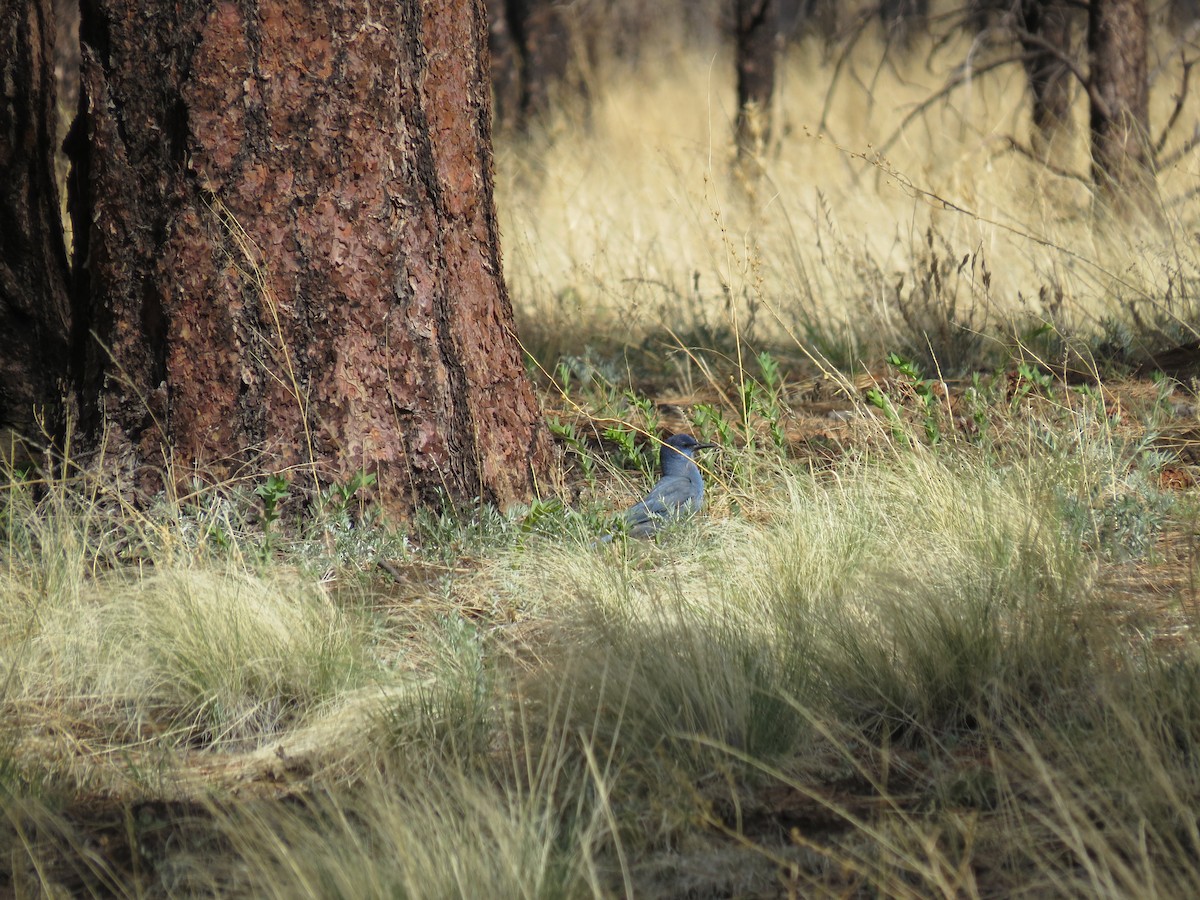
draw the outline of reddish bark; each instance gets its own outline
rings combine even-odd
[[[221,479],[245,466],[309,468],[320,484],[341,481],[362,467],[377,474],[382,499],[399,512],[439,500],[478,497],[502,504],[526,496],[548,460],[548,440],[525,372],[501,273],[492,188],[485,17],[482,0],[449,0],[381,5],[358,0],[314,4],[293,0],[178,0],[85,0],[82,25],[84,110],[78,247],[90,281],[82,308],[98,336],[82,374],[83,402],[96,408],[92,434],[106,421],[112,449],[134,466],[160,467],[168,446],[180,475],[195,466]]]

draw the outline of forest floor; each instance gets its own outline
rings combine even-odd
[[[750,388],[718,380],[690,393],[663,382],[547,388],[543,399],[563,452],[559,495],[510,515],[453,509],[404,529],[338,510],[310,532],[298,521],[267,522],[259,495],[234,488],[138,519],[71,502],[77,485],[35,503],[10,484],[5,520],[7,579],[25,644],[7,644],[4,765],[7,890],[13,895],[445,896],[495,884],[496,895],[688,897],[1075,894],[1110,887],[1115,895],[1180,895],[1200,873],[1191,809],[1200,792],[1196,569],[1200,429],[1195,392],[1165,378],[1064,379],[1021,363],[958,383],[925,380],[899,359],[855,378],[785,373],[768,357]],[[656,453],[650,435],[688,429],[719,444],[704,456],[710,495],[705,516],[652,542],[592,543],[647,483]],[[303,668],[268,673],[281,654],[308,654]],[[280,634],[280,602],[305,608]],[[159,622],[137,621],[150,601],[167,607]],[[344,667],[324,684],[313,668]]]
[[[732,64],[724,51],[668,47],[638,70],[612,69],[585,115],[566,110],[532,135],[497,138],[496,186],[509,295],[559,456],[552,482],[521,509],[449,506],[394,523],[373,504],[369,471],[316,497],[292,473],[263,471],[130,505],[112,479],[3,473],[0,506],[0,895],[330,897],[1200,897],[1200,597],[1197,593],[1200,456],[1200,207],[1191,155],[1159,173],[1166,224],[1108,220],[1091,208],[1083,98],[1052,170],[1011,149],[1030,129],[1020,66],[993,68],[921,108],[980,46],[953,35],[881,61],[879,44],[865,38],[838,60],[805,43],[782,74],[776,137],[753,178],[731,162]],[[683,429],[718,445],[700,456],[708,490],[704,513],[650,541],[598,542],[655,478],[658,440]],[[1193,122],[1200,99],[1160,88],[1184,77],[1174,50],[1161,52],[1153,120]]]

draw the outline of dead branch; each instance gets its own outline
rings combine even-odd
[[[942,88],[915,106],[905,117],[893,133],[878,149],[879,154],[885,154],[896,143],[913,120],[917,118],[937,103],[945,99],[959,87],[975,78],[1016,62],[1024,62],[1036,54],[1023,53],[1008,56],[977,67],[964,65],[959,67]]]
[[[854,47],[865,32],[869,19],[864,15],[860,14],[853,26],[847,29],[847,36],[842,51],[838,56],[826,95],[818,125],[818,133],[828,133],[828,117],[831,110],[834,94],[844,70],[849,63]]]
[[[1022,144],[1014,137],[1006,134],[1003,139],[1007,142],[1009,149],[1029,159],[1053,174],[1065,179],[1074,180],[1090,187],[1092,181],[1087,177],[1056,166],[1044,159],[1030,148]]]
[[[1200,146],[1200,123],[1194,129],[1192,136],[1179,148],[1163,159],[1156,161],[1156,168],[1160,170],[1172,166],[1178,162],[1184,157]]]
[[[1182,49],[1179,56],[1183,67],[1180,90],[1175,99],[1175,105],[1153,149],[1154,157],[1158,156],[1164,148],[1169,135],[1176,123],[1181,113],[1189,90],[1190,72],[1196,60],[1187,60]]]

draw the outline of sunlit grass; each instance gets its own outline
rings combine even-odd
[[[932,52],[923,44],[880,67],[876,46],[860,47],[834,85],[819,48],[807,43],[792,49],[781,81],[777,140],[763,161],[764,177],[750,184],[733,168],[731,61],[725,53],[685,55],[633,73],[617,70],[582,122],[565,112],[552,137],[501,149],[498,158],[498,202],[505,238],[506,270],[526,345],[548,367],[563,353],[577,353],[580,336],[602,352],[645,343],[661,360],[684,346],[732,353],[736,334],[757,346],[804,347],[842,366],[876,362],[888,350],[937,360],[948,373],[996,361],[1005,343],[1046,321],[1082,340],[1104,335],[1107,321],[1133,324],[1138,347],[1188,335],[1194,323],[1197,259],[1191,235],[1200,204],[1191,194],[1197,162],[1189,155],[1159,177],[1169,228],[1162,232],[1124,220],[1116,230],[1097,226],[1086,184],[1053,174],[1010,149],[1009,137],[1028,143],[1028,103],[1019,66],[973,78],[900,131],[907,113],[938,90],[971,48],[965,36]],[[1056,166],[1087,178],[1086,107],[1081,95],[1076,104],[1076,130],[1060,138]],[[1152,118],[1160,127],[1171,111],[1170,91],[1156,89]],[[1179,71],[1167,58],[1159,81],[1178,81]],[[1145,333],[1151,322],[1166,334]]]
[[[457,771],[431,774],[419,784],[386,776],[373,776],[355,788],[322,793],[296,806],[246,805],[216,814],[219,827],[232,852],[216,865],[201,859],[184,869],[182,880],[189,891],[205,889],[221,894],[231,890],[250,896],[287,898],[306,896],[438,898],[478,896],[480,892],[499,898],[561,898],[597,896],[600,890],[593,855],[600,828],[593,816],[565,822],[556,793],[585,790],[566,773],[552,772],[548,784],[501,789]]]
[[[499,150],[498,181],[508,280],[526,346],[566,392],[554,402],[572,493],[506,512],[468,504],[393,524],[345,496],[310,497],[284,472],[133,504],[119,485],[85,474],[39,483],[10,471],[0,499],[0,847],[18,893],[279,896],[545,896],[823,894],[913,897],[1034,895],[1188,896],[1196,892],[1200,664],[1190,641],[1195,609],[1169,609],[1181,624],[1171,644],[1115,614],[1112,576],[1151,569],[1166,530],[1195,532],[1195,502],[1159,487],[1166,456],[1154,443],[1183,392],[1152,385],[1145,409],[1123,407],[1106,387],[1101,348],[1124,333],[1121,363],[1192,328],[1195,200],[1171,207],[1168,231],[1097,229],[1083,186],[1036,169],[1005,146],[1027,129],[1019,72],[990,74],[932,108],[878,155],[909,109],[939,86],[966,48],[952,42],[926,71],[924,46],[874,78],[878,48],[866,42],[835,88],[823,136],[816,131],[832,75],[807,44],[793,52],[782,92],[779,140],[756,183],[732,170],[730,60],[697,52],[607,82],[585,127],[566,113],[545,133]],[[706,513],[652,541],[595,542],[653,478],[654,441],[663,429],[689,428],[720,445],[704,456]],[[798,428],[808,391],[838,403]],[[1161,179],[1167,197],[1184,192],[1193,161]],[[640,393],[646,382],[671,392],[674,418]],[[1085,171],[1080,130],[1060,164]],[[878,372],[857,387],[828,363]],[[1070,346],[1080,383],[1056,378]]]
[[[27,652],[10,657],[18,668],[10,686],[9,699],[106,710],[131,724],[152,721],[180,733],[180,740],[226,741],[268,737],[328,700],[362,684],[372,673],[366,628],[353,611],[341,608],[318,586],[281,573],[266,575],[179,570],[149,575],[128,584],[120,577],[100,578],[75,602],[38,604],[32,612],[37,624],[25,630]]]
[[[1181,812],[1198,796],[1191,763],[1195,713],[1185,688],[1198,670],[1190,654],[1139,648],[1106,610],[1098,580],[1124,534],[1106,525],[1105,505],[1158,463],[1088,396],[1030,396],[1017,408],[998,396],[986,412],[994,439],[951,437],[929,445],[919,419],[878,420],[876,443],[825,469],[798,468],[769,441],[709,451],[709,513],[650,542],[592,543],[580,514],[556,506],[515,519],[448,515],[437,534],[486,554],[444,591],[431,585],[414,598],[369,604],[352,569],[328,578],[303,562],[303,540],[267,559],[243,516],[240,548],[182,550],[194,524],[184,515],[101,515],[64,485],[38,501],[15,485],[4,568],[13,600],[3,616],[4,707],[15,727],[0,753],[7,849],[29,878],[67,878],[51,859],[68,859],[108,885],[133,875],[106,873],[69,814],[72,793],[91,783],[186,805],[130,826],[153,851],[139,889],[196,892],[246,885],[253,895],[344,894],[465,895],[485,880],[503,896],[593,896],[684,877],[733,891],[775,882],[832,887],[848,877],[889,896],[922,895],[977,883],[1136,887],[1191,884],[1192,869],[1171,861],[1194,841]],[[782,801],[823,823],[791,836],[758,824]],[[1153,536],[1164,508],[1148,495],[1124,528]],[[1128,817],[1146,846],[1090,825],[1096,815]],[[442,569],[441,544],[397,565]],[[232,793],[239,782],[259,785],[249,798]]]

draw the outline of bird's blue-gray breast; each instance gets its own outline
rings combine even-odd
[[[629,535],[641,538],[652,536],[664,525],[676,519],[700,511],[704,501],[704,485],[702,475],[693,457],[697,451],[714,445],[699,442],[688,434],[677,434],[667,439],[662,446],[660,453],[662,476],[643,500],[628,509],[624,515]]]

